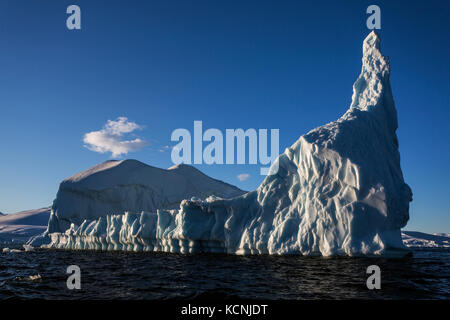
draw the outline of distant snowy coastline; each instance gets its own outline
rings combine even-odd
[[[46,207],[44,208],[30,210],[9,214],[0,215],[0,243],[23,243],[28,241],[30,237],[43,233],[47,228],[49,217],[50,217],[51,207]]]
[[[402,231],[402,237],[403,243],[407,246],[411,248],[450,248],[450,233],[439,233],[429,234],[421,232],[415,231]]]

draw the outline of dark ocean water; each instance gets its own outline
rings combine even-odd
[[[208,297],[260,299],[450,299],[450,250],[432,250],[428,249],[415,251],[413,257],[398,259],[359,258],[339,257],[332,258],[291,256],[242,256],[207,254],[187,255],[156,253],[133,253],[41,250],[33,252],[9,253],[0,253],[0,299],[23,298],[58,299],[159,299]],[[81,290],[68,290],[66,284],[67,276],[66,272],[67,266],[76,264],[81,268]],[[366,286],[367,266],[377,264],[381,269],[381,290],[368,290]]]

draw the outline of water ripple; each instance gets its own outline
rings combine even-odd
[[[59,299],[177,299],[181,298],[188,299],[207,297],[265,299],[447,299],[450,295],[450,250],[424,250],[416,251],[413,257],[389,260],[385,259],[336,257],[332,258],[292,256],[244,256],[204,254],[188,255],[157,253],[133,253],[39,250],[32,252],[0,254],[0,299],[20,298]],[[380,266],[382,273],[382,290],[368,290],[365,285],[367,277],[366,267],[373,264]],[[69,290],[66,286],[67,275],[66,268],[73,263],[81,267],[82,290]],[[39,281],[18,281],[18,279],[30,279],[39,274]]]

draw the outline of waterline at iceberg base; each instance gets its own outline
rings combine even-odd
[[[402,175],[396,130],[398,125],[396,111],[389,82],[390,68],[388,59],[381,54],[379,37],[373,30],[363,42],[362,72],[354,84],[351,106],[340,119],[315,129],[302,136],[278,158],[274,166],[279,168],[276,174],[267,176],[257,190],[229,199],[211,196],[204,200],[196,198],[181,201],[179,210],[156,210],[149,212],[88,216],[80,223],[80,217],[62,218],[63,212],[54,205],[47,232],[52,242],[44,246],[49,248],[78,249],[176,252],[180,253],[219,252],[238,254],[271,254],[334,255],[405,255],[408,251],[402,242],[400,229],[405,226],[409,218],[409,203],[412,199],[412,194]]]

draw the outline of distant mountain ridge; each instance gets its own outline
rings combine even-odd
[[[46,230],[50,215],[51,207],[46,207],[38,209],[22,211],[20,212],[8,214],[4,214],[0,216],[0,242],[26,242],[31,237],[40,234]]]
[[[38,226],[47,225],[50,213],[51,207],[46,207],[37,209],[27,210],[9,214],[3,214],[0,218],[0,225],[29,225]]]

